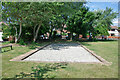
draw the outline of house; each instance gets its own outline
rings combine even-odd
[[[3,41],[2,36],[3,32],[2,31],[2,24],[9,25],[7,24],[6,23],[2,21],[1,23],[0,21],[0,42],[2,42]]]
[[[4,41],[3,40],[2,37],[2,33],[3,33],[1,29],[0,31],[0,42]]]
[[[110,25],[111,29],[110,28],[108,32],[109,34],[108,39],[120,39],[120,28],[119,30],[117,26],[111,26]]]
[[[0,23],[0,42],[2,42],[3,41],[2,36],[3,33],[1,29],[2,29],[2,25],[1,27],[2,23],[1,21]]]
[[[110,26],[111,30],[110,28],[108,32],[109,34],[109,36],[114,36],[118,37],[119,35],[118,27],[116,26]]]

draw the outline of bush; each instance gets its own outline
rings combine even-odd
[[[26,44],[23,39],[20,39],[19,44],[22,45],[26,45]]]
[[[11,40],[13,41],[10,41],[10,43],[15,43],[15,40]]]
[[[7,37],[9,36],[5,35],[2,35],[2,39],[4,40],[5,39],[9,39]]]

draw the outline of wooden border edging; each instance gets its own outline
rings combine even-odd
[[[51,44],[53,43],[49,43],[43,46],[30,51],[26,53],[16,57],[10,60],[11,61],[21,61],[25,59],[38,51]]]
[[[104,59],[100,56],[97,55],[92,51],[83,45],[79,42],[77,43],[81,45],[81,47],[82,47],[89,52],[100,61],[101,61],[101,64],[107,65],[111,65],[112,63],[113,62],[109,62]]]
[[[10,60],[11,61],[21,61],[25,59],[38,51],[51,44],[53,44],[51,43],[53,42],[49,43],[43,46],[30,51],[26,53],[16,57]],[[82,47],[90,53],[100,61],[99,63],[105,65],[109,66],[110,64],[111,66],[112,62],[109,62],[104,59],[100,56],[96,55],[93,51],[90,50],[79,42],[76,42],[82,46],[80,47]]]

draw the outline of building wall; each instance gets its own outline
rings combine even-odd
[[[114,34],[115,36],[119,36],[119,34],[118,30],[114,30],[116,31],[108,31],[108,32],[111,37],[111,34]]]
[[[2,33],[4,32],[0,32],[0,41],[4,41],[2,39]]]

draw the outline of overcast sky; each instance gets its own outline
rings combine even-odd
[[[115,2],[101,2],[103,1],[99,2],[95,1],[97,2],[89,2],[85,5],[91,8],[89,9],[92,11],[100,9],[105,10],[106,8],[106,7],[114,9],[113,10],[113,11],[118,13],[118,1],[116,0],[113,1]],[[114,26],[118,26],[118,17],[113,20],[113,24]],[[89,0],[92,1],[94,0]],[[99,0],[99,1],[100,1],[101,0]]]

